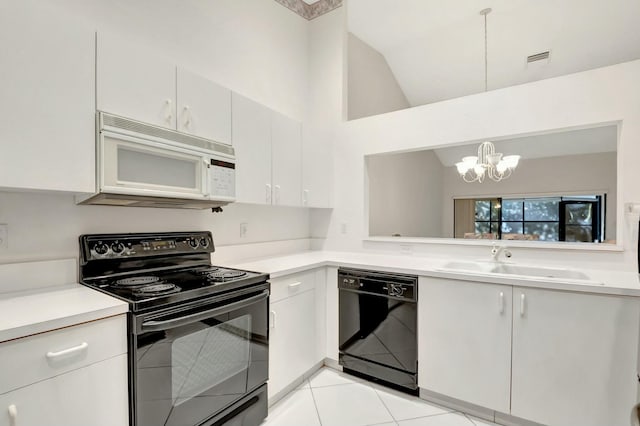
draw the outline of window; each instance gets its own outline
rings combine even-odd
[[[455,208],[464,207],[465,203],[473,202],[473,232],[468,232],[468,226],[462,233],[459,229],[465,225],[455,224],[456,238],[480,238],[554,241],[601,242],[604,238],[604,195],[588,195],[586,196],[572,196],[524,198],[490,198],[466,200],[455,200]],[[457,223],[461,215],[455,214]]]

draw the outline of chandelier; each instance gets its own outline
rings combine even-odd
[[[478,149],[478,155],[463,157],[461,162],[456,163],[457,170],[464,181],[469,183],[474,182],[482,183],[486,176],[494,181],[498,182],[509,177],[517,166],[520,158],[520,155],[511,155],[505,156],[501,153],[496,153],[494,144],[488,141],[481,143]]]
[[[457,170],[464,181],[469,183],[474,182],[482,183],[487,175],[492,180],[498,182],[509,177],[517,166],[520,158],[520,155],[511,155],[503,157],[503,153],[496,153],[494,144],[488,141],[481,144],[478,148],[478,155],[464,157],[461,162],[456,163]],[[487,43],[487,16],[492,10],[490,7],[479,12],[484,18],[484,39],[485,93],[488,89],[488,66]]]

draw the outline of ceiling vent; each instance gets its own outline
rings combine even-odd
[[[550,51],[546,51],[540,53],[534,54],[527,57],[527,63],[531,63],[544,60],[548,60],[550,55]]]

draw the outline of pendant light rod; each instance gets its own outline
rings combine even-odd
[[[488,49],[487,26],[487,15],[493,10],[490,8],[486,8],[479,12],[484,18],[484,51],[485,73],[485,93],[488,89]]]

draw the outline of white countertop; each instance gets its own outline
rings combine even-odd
[[[589,281],[554,278],[538,278],[499,274],[481,274],[464,271],[443,270],[443,264],[452,259],[433,259],[424,257],[355,252],[309,251],[290,255],[274,257],[228,265],[237,268],[268,273],[274,278],[322,266],[348,267],[375,270],[379,270],[425,276],[520,286],[616,295],[640,296],[640,274],[620,271],[579,269],[591,278]]]
[[[128,312],[127,303],[79,284],[70,284],[41,290],[22,293],[4,294],[0,296],[0,342],[70,326]]]
[[[74,259],[44,262],[29,262],[18,264],[0,265],[0,284],[3,291],[0,295],[0,342],[49,331],[128,312],[128,303],[76,283],[60,284],[75,274],[76,263]],[[33,270],[38,271],[38,279],[30,280],[30,274],[34,274]]]

